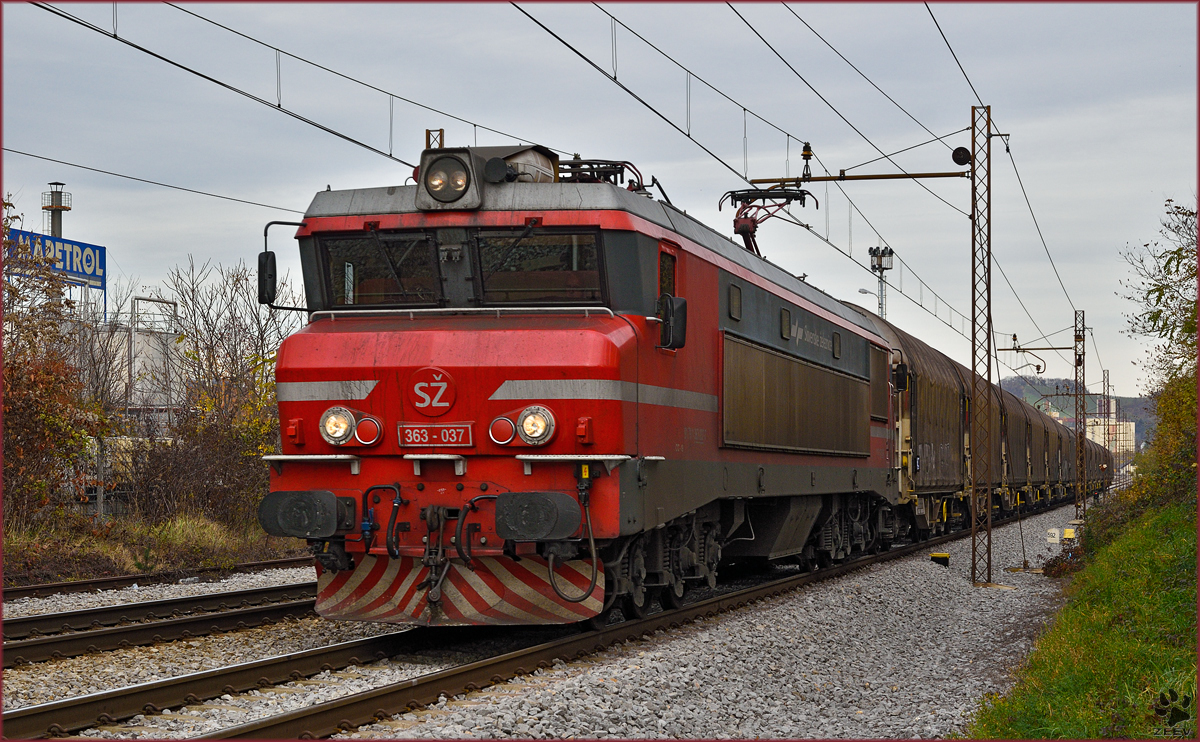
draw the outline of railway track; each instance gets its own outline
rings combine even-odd
[[[867,566],[919,553],[935,546],[969,536],[969,530],[963,530],[814,572],[796,575],[617,624],[598,631],[569,636],[469,664],[429,674],[281,714],[218,730],[200,738],[318,738],[353,728],[471,690],[477,690],[550,665],[557,660],[568,661],[603,650],[608,646],[740,607],[822,580],[834,578]],[[232,691],[236,692],[309,677],[319,672],[388,657],[435,639],[442,642],[450,635],[434,633],[456,631],[480,637],[486,629],[463,627],[456,629],[417,629],[308,651],[57,702],[24,708],[4,715],[6,736],[59,736],[98,724],[108,724],[140,714],[154,714],[161,709],[196,704]],[[995,521],[995,527],[1017,521],[1015,517]]]
[[[88,580],[70,581],[25,586],[5,587],[3,591],[3,601],[9,601],[29,597],[44,597],[52,595],[124,588],[135,584],[144,585],[175,581],[183,576],[198,574],[217,574],[229,572],[247,572],[267,569],[311,566],[312,556],[297,557],[239,564],[231,568],[214,567],[182,572],[169,572],[149,574],[116,576]]]
[[[180,598],[101,607],[63,613],[43,614],[3,620],[3,666],[7,668],[23,664],[88,653],[149,644],[256,626],[286,618],[308,615],[314,608],[316,583],[312,582]],[[121,622],[132,622],[118,627]]]

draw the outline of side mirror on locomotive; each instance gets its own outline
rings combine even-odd
[[[659,347],[665,349],[677,349],[685,347],[687,323],[687,306],[686,299],[664,293],[658,299],[657,314],[661,321],[661,334]]]
[[[273,251],[262,251],[258,257],[258,303],[263,304],[273,304],[277,294],[277,278],[276,257]]]
[[[268,248],[268,234],[271,227],[277,225],[303,227],[307,224],[303,222],[277,221],[269,221],[264,228],[264,248],[258,257],[258,302],[279,309],[299,310],[301,308],[289,307],[275,307],[274,302],[277,296],[277,276],[276,255]]]

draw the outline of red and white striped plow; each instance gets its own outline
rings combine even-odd
[[[559,598],[550,585],[547,560],[535,556],[522,556],[518,561],[508,557],[476,557],[472,559],[473,570],[451,561],[450,571],[443,582],[441,601],[431,606],[427,599],[430,586],[418,587],[429,576],[429,569],[413,556],[393,559],[383,556],[368,555],[352,570],[333,572],[318,569],[317,614],[333,620],[353,620],[425,625],[540,624],[561,624],[578,622],[596,616],[603,607],[605,582],[602,562],[596,587],[588,598],[580,603],[570,603]],[[555,563],[555,583],[569,597],[581,596],[590,584],[592,565],[590,559]]]

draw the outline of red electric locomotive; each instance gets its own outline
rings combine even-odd
[[[792,559],[817,565],[876,549],[943,519],[930,514],[902,472],[893,366],[903,361],[889,330],[657,199],[629,163],[559,159],[543,147],[436,148],[422,153],[415,185],[318,193],[297,230],[309,323],[282,344],[275,364],[282,442],[258,516],[267,533],[309,539],[318,570],[317,611],[327,618],[423,624],[524,624],[605,620],[613,606],[639,616],[655,596],[667,606],[682,600],[689,583],[714,583],[722,561]],[[260,255],[260,302],[275,301],[274,254]],[[961,483],[939,496],[961,498]]]

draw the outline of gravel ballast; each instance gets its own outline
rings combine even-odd
[[[921,555],[882,564],[640,641],[627,642],[582,662],[561,664],[525,677],[339,736],[468,737],[767,738],[930,738],[961,732],[983,694],[1004,692],[1012,684],[1010,670],[1021,662],[1061,600],[1060,582],[1037,574],[1003,571],[1022,565],[1021,530],[1032,567],[1048,557],[1045,529],[1064,526],[1074,513],[1066,508],[993,531],[993,581],[1016,589],[977,588],[970,585],[970,538],[929,549],[951,553],[949,569]]]
[[[138,585],[120,589],[23,598],[3,603],[3,615],[7,618],[80,610],[99,607],[235,591],[289,584],[315,582],[316,578],[315,567],[273,569],[249,573],[236,573],[220,580]]]
[[[926,553],[871,567],[738,610],[618,646],[581,661],[567,663],[338,736],[447,738],[544,737],[704,738],[935,737],[960,732],[984,693],[1005,691],[1011,683],[1009,671],[1025,657],[1035,637],[1060,603],[1060,582],[1037,574],[1005,572],[1023,561],[1017,524],[993,532],[993,581],[1016,589],[971,587],[969,538],[929,549],[951,553],[949,568],[931,562]],[[4,708],[10,709],[396,630],[394,626],[306,619],[214,636],[50,662],[6,671]],[[484,642],[467,652],[445,651],[423,658],[398,658],[268,690],[235,695],[151,717],[86,732],[87,736],[189,737],[491,655]],[[1066,508],[1026,520],[1023,526],[1028,560],[1037,567],[1050,553],[1044,539],[1046,528],[1064,526],[1074,513]],[[305,581],[287,569],[234,577],[221,590],[247,589],[246,581],[275,573],[269,584]],[[214,583],[165,586],[150,599],[176,597],[182,589],[214,593]],[[68,600],[100,597],[93,595],[60,596]]]

